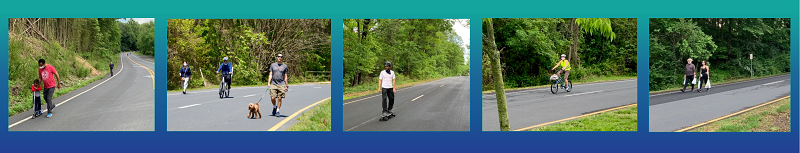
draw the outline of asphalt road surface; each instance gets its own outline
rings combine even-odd
[[[45,118],[46,114],[31,120],[32,109],[28,111],[9,117],[9,131],[154,131],[154,85],[152,73],[145,68],[153,69],[154,64],[136,57],[132,54],[128,58],[127,53],[121,53],[119,63],[115,63],[114,77],[107,75],[102,79],[54,99],[57,105],[53,112],[53,117]],[[47,108],[43,103],[43,111]],[[57,70],[66,68],[55,67]]]
[[[790,75],[782,75],[773,77],[763,78],[755,80],[717,86],[712,83],[712,87],[710,91],[701,93],[693,92],[688,92],[688,88],[686,93],[675,91],[664,93],[650,95],[649,100],[649,131],[654,132],[665,132],[674,131],[727,115],[754,106],[776,99],[790,95]]]
[[[509,91],[506,92],[506,100],[511,130],[519,129],[581,115],[604,110],[612,108],[636,103],[636,90],[637,83],[636,79],[630,79],[618,81],[582,84],[574,84],[571,92],[567,92],[562,89],[555,94],[551,93],[549,86],[548,87]],[[482,127],[484,131],[500,131],[497,104],[496,93],[485,93],[482,98],[483,123]]]
[[[266,86],[250,87],[232,87],[230,93],[231,98],[219,99],[219,89],[213,89],[190,91],[185,94],[178,92],[167,93],[167,97],[168,131],[267,131],[274,127],[279,131],[285,130],[296,122],[298,117],[304,112],[309,110],[314,106],[311,105],[331,97],[331,84],[307,84],[303,85],[291,85],[282,104],[280,112],[281,117],[271,116],[272,105],[268,92],[265,96]],[[256,103],[263,95],[263,98],[259,104],[262,116],[262,119],[253,119],[247,118],[248,111],[247,107],[249,103]],[[292,118],[287,118],[297,112],[297,117]],[[278,124],[285,119],[289,119],[283,124]],[[299,111],[307,106],[311,106],[303,111]]]
[[[344,101],[343,108],[343,129],[347,131],[469,131],[470,126],[469,99],[470,81],[468,76],[451,77],[399,89],[395,95],[395,102],[393,111],[397,116],[387,121],[379,121],[382,110],[382,102],[380,93],[372,94],[360,97],[352,98]]]

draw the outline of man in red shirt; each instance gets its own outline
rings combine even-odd
[[[46,64],[44,59],[38,59],[39,69],[39,76],[42,81],[42,85],[44,89],[42,93],[47,104],[48,111],[47,118],[49,118],[52,116],[52,112],[55,106],[54,102],[52,101],[52,97],[56,87],[59,88],[62,86],[56,82],[60,82],[60,77],[54,67],[48,64]]]

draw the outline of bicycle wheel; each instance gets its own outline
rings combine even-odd
[[[552,81],[551,86],[550,88],[552,93],[555,94],[557,93],[558,89],[558,85],[557,81]]]
[[[568,82],[567,88],[568,87],[566,90],[568,92],[570,92],[572,90],[573,86],[572,87],[572,82]]]
[[[220,92],[219,90],[219,95],[220,99],[223,99],[224,97],[224,83],[221,83]]]

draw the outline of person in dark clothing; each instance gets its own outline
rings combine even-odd
[[[702,64],[700,70],[701,70],[700,75],[700,81],[699,86],[697,92],[701,92],[701,88],[702,90],[704,88],[704,84],[708,83],[709,75],[709,68],[706,63],[706,61],[702,61]],[[706,88],[706,91],[708,91],[708,88]]]
[[[694,84],[691,83],[694,78],[695,74],[696,74],[695,69],[695,65],[692,64],[692,60],[690,57],[688,60],[687,58],[687,63],[685,67],[685,79],[683,87],[684,88],[680,90],[683,92],[685,92],[686,87],[690,84],[691,84],[691,90],[689,91],[693,91],[694,89]]]
[[[109,64],[111,76],[113,76],[113,74],[114,70],[113,72],[114,66],[113,62],[109,62],[111,63]]]
[[[179,75],[181,78],[181,79],[183,86],[183,94],[186,94],[186,90],[188,86],[188,82],[192,74],[187,62],[185,61],[184,61],[182,66],[180,69]]]

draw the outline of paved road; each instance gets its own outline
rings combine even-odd
[[[397,116],[387,121],[378,121],[382,110],[381,95],[378,93],[350,99],[344,101],[343,108],[343,129],[347,131],[469,131],[470,126],[469,99],[469,87],[470,81],[468,76],[446,78],[409,87],[402,88],[396,92],[395,99],[394,111]]]
[[[790,95],[790,75],[783,75],[772,77],[737,83],[718,86],[713,86],[713,81],[711,91],[702,93],[690,92],[683,93],[679,91],[650,95],[649,118],[649,131],[654,132],[661,132],[674,131],[720,117],[760,104],[776,99]]]
[[[55,103],[61,103],[54,109],[52,118],[39,117],[31,120],[32,111],[24,112],[9,118],[9,131],[154,131],[154,87],[151,73],[145,67],[153,70],[153,63],[140,60],[131,54],[130,60],[126,53],[121,53],[119,63],[115,63],[115,73],[113,77],[107,76],[84,87],[71,92],[54,99]],[[144,66],[133,64],[132,60]]]
[[[219,89],[213,89],[192,91],[188,91],[185,95],[180,92],[175,92],[167,93],[167,97],[168,131],[266,131],[275,126],[292,114],[306,107],[331,97],[331,84],[325,84],[319,85],[313,84],[308,84],[304,85],[290,85],[289,91],[287,92],[280,111],[282,117],[271,116],[272,106],[268,92],[260,103],[262,115],[262,119],[251,119],[247,118],[247,107],[249,103],[255,103],[265,94],[266,86],[252,87],[232,87],[230,95],[232,98],[220,99],[218,93]],[[296,122],[296,118],[300,116],[301,112],[296,116],[275,129],[280,131],[285,130]],[[304,110],[307,111],[312,108]]]
[[[636,103],[636,87],[637,83],[636,79],[625,80],[609,82],[582,84],[575,84],[571,92],[566,92],[560,89],[558,94],[552,94],[549,87],[510,91],[506,92],[509,121],[512,130],[524,128],[544,123],[550,122],[594,112]],[[484,131],[500,131],[495,93],[485,93],[482,98],[483,104],[483,125],[482,127]]]

